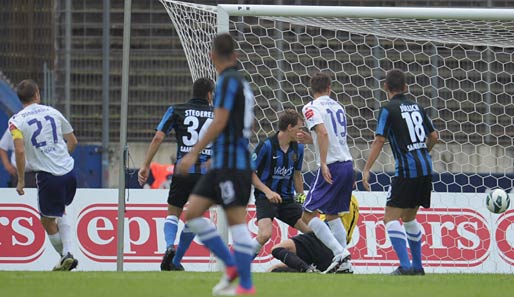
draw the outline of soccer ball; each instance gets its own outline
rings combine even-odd
[[[510,199],[508,195],[504,190],[500,189],[495,189],[487,194],[486,201],[486,205],[489,211],[499,214],[504,212],[509,208],[510,204]]]

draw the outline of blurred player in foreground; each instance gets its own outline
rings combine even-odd
[[[24,195],[25,179],[25,161],[29,162],[36,173],[38,196],[38,201],[42,224],[54,248],[62,257],[53,270],[62,271],[68,271],[77,267],[78,261],[72,256],[72,231],[65,212],[65,207],[73,201],[76,191],[77,183],[75,173],[73,172],[74,160],[70,155],[76,147],[78,142],[69,123],[60,112],[49,106],[41,105],[39,86],[32,80],[22,80],[17,87],[17,94],[24,108],[9,119],[9,129],[13,137],[14,141],[18,179],[16,189],[19,195]]]
[[[284,263],[275,265],[269,270],[272,272],[317,272],[326,270],[330,265],[334,256],[333,252],[322,243],[311,231],[304,234],[300,234],[282,242],[276,245],[272,249],[272,256]],[[348,213],[340,214],[340,218],[347,232],[345,235],[348,243],[350,242],[355,227],[358,221],[359,215],[359,208],[356,196],[352,196]],[[341,272],[344,273],[353,273],[353,270]],[[320,219],[324,220],[323,214]]]
[[[400,266],[391,274],[396,275],[425,275],[421,259],[422,230],[419,224],[416,220],[416,216],[419,206],[430,208],[432,184],[432,161],[429,153],[436,143],[438,138],[438,134],[423,108],[406,97],[407,88],[405,76],[402,70],[394,69],[387,72],[384,88],[389,99],[388,103],[380,109],[375,138],[372,144],[370,154],[363,171],[362,176],[363,184],[366,189],[370,190],[369,180],[370,170],[382,150],[386,138],[388,138],[396,163],[396,172],[388,191],[384,217],[387,234],[400,261]],[[412,257],[412,265],[407,250],[407,240],[410,246]],[[403,229],[400,223],[400,217],[403,222]]]
[[[258,236],[254,238],[257,249],[257,254],[271,237],[273,228],[272,221],[275,217],[304,233],[310,230],[301,219],[302,213],[302,205],[295,201],[295,194],[304,196],[303,179],[301,171],[303,161],[304,147],[296,141],[298,131],[303,122],[297,112],[292,109],[286,109],[280,116],[278,122],[279,132],[265,140],[257,146],[253,155],[254,165],[256,170],[252,177],[255,188],[255,201],[258,224]]]
[[[204,131],[208,128],[212,121],[213,115],[212,99],[214,87],[214,83],[209,78],[200,78],[193,83],[193,98],[184,103],[170,106],[157,127],[155,135],[149,147],[142,165],[138,173],[138,180],[141,185],[145,184],[149,176],[151,162],[165,137],[174,129],[177,143],[176,164],[180,163],[182,158],[187,154],[198,141]],[[179,219],[183,209],[193,188],[201,177],[207,171],[206,164],[211,156],[211,148],[207,147],[201,151],[200,155],[194,164],[187,169],[189,174],[187,176],[175,174],[172,179],[168,197],[168,213],[164,225],[164,232],[166,244],[166,249],[160,267],[162,271],[179,270],[185,270],[180,262],[195,236],[186,225],[182,231],[176,252],[174,248]]]
[[[210,170],[200,179],[189,198],[189,205],[186,214],[187,223],[190,229],[198,235],[203,244],[225,263],[226,270],[221,280],[213,289],[213,295],[250,295],[255,294],[255,288],[252,281],[251,270],[251,264],[256,250],[246,223],[246,208],[250,197],[252,178],[252,170],[251,157],[248,147],[254,119],[253,107],[254,101],[253,93],[249,84],[237,69],[237,58],[235,50],[236,44],[230,34],[226,33],[218,35],[214,38],[211,58],[219,75],[216,85],[214,103],[214,118],[211,124],[199,141],[177,166],[178,173],[186,174],[190,166],[195,163],[200,153],[212,141],[213,152]],[[231,253],[211,221],[203,217],[204,212],[215,204],[223,206],[233,241],[233,253]],[[238,275],[240,279],[237,287],[234,282]]]

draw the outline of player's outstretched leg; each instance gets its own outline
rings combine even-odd
[[[340,218],[336,218],[336,219],[328,221],[327,223],[332,233],[339,243],[345,249],[347,245],[346,240],[347,242],[346,235],[346,230]]]
[[[233,247],[238,273],[241,281],[236,289],[236,294],[240,295],[243,294],[255,294],[255,289],[253,285],[251,274],[251,263],[254,257],[255,252],[255,248],[246,224],[239,224],[230,226],[230,229],[234,243]]]
[[[175,255],[172,261],[171,270],[182,271],[184,270],[184,268],[181,264],[181,261],[184,255],[191,244],[195,236],[195,235],[189,228],[187,224],[186,224],[183,229],[180,236],[179,243],[176,250]]]
[[[273,257],[279,260],[288,266],[298,271],[303,272],[318,272],[316,268],[308,264],[296,255],[285,248],[281,247],[272,249],[272,253]]]
[[[350,258],[350,254],[348,250],[342,247],[338,242],[327,225],[317,217],[313,217],[309,222],[308,225],[313,231],[318,239],[333,252],[334,256],[331,265],[322,273],[328,273],[335,272],[343,262],[348,262]]]
[[[393,220],[386,223],[386,227],[387,233],[400,262],[400,267],[392,273],[395,275],[405,274],[402,272],[411,270],[411,265],[410,260],[408,254],[406,243],[406,235],[405,231],[398,220]]]
[[[224,274],[218,284],[213,289],[213,295],[219,295],[225,290],[232,288],[232,284],[239,274],[236,267],[236,262],[233,256],[221,238],[214,225],[214,224],[207,219],[202,217],[197,217],[189,220],[187,223],[191,231],[193,231],[199,238],[202,243],[220,259],[224,262],[226,269]]]

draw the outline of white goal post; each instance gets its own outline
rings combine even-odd
[[[229,32],[236,40],[240,57],[240,67],[251,84],[255,94],[256,129],[252,142],[252,147],[276,130],[277,114],[289,107],[299,109],[311,99],[308,89],[308,79],[314,72],[325,71],[333,77],[333,96],[345,106],[348,116],[348,140],[356,169],[361,171],[367,158],[376,125],[376,112],[387,99],[382,87],[386,71],[393,68],[403,69],[408,75],[409,95],[427,110],[440,134],[441,140],[432,153],[434,164],[434,192],[451,193],[452,197],[485,198],[485,192],[496,186],[512,192],[514,181],[514,9],[423,8],[262,5],[224,5],[212,6],[169,0],[160,0],[166,9],[182,42],[193,80],[204,76],[216,79],[216,73],[208,54],[213,36],[221,32]],[[386,151],[377,161],[373,169],[372,186],[377,198],[381,200],[394,172],[394,158],[387,145]],[[304,176],[308,181],[315,167],[312,149],[307,148],[304,165]],[[436,207],[454,207],[449,204]],[[358,191],[363,187],[358,183]]]

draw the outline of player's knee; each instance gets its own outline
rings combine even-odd
[[[188,209],[186,212],[184,217],[185,217],[186,222],[190,221],[191,220],[202,216],[200,215],[198,215],[194,210]]]
[[[274,246],[271,252],[273,257],[279,260],[283,258],[284,254],[288,253],[287,252],[287,251],[284,247]]]
[[[270,240],[272,233],[271,235],[271,231],[266,230],[264,231],[259,231],[258,235],[257,236],[257,241],[262,245],[263,245]]]

